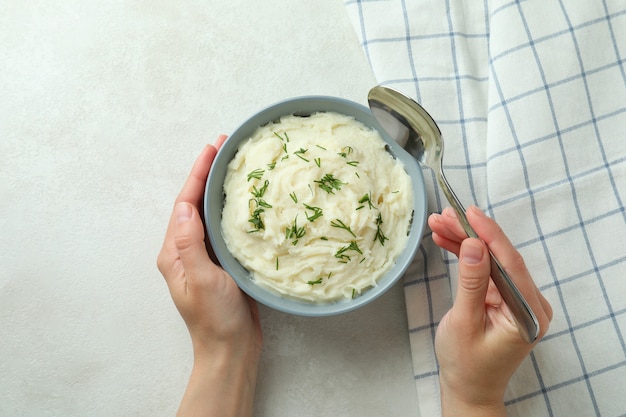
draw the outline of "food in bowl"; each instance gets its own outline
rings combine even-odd
[[[393,265],[406,246],[415,207],[412,182],[403,164],[386,150],[387,145],[378,132],[349,116],[331,111],[319,111],[306,116],[290,114],[260,127],[239,146],[227,169],[223,185],[224,201],[221,224],[224,239],[229,251],[250,273],[256,284],[284,297],[321,304],[356,298],[369,288],[376,286],[378,281]]]

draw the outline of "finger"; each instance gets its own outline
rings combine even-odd
[[[175,202],[187,202],[199,208],[206,183],[207,176],[217,151],[213,145],[207,145],[196,160],[184,185]],[[173,237],[173,231],[176,224],[174,211],[171,215],[162,248],[157,259],[157,266],[163,275],[169,275],[174,273],[175,263],[178,257]]]
[[[452,236],[453,236],[460,241],[468,237],[466,232],[463,228],[459,219],[457,213],[453,208],[449,207],[445,207],[442,212],[442,218]]]
[[[511,278],[537,317],[542,333],[546,330],[549,323],[548,313],[552,314],[548,303],[539,292],[528,270],[522,257],[496,222],[486,216],[481,210],[474,206],[468,209],[467,214],[468,220],[476,232],[487,245],[507,273]]]
[[[553,311],[551,306],[548,300],[538,291],[537,294],[540,302],[546,315],[549,322],[551,322],[553,317]]]
[[[203,150],[195,162],[187,179],[183,187],[176,200],[176,202],[188,202],[198,207],[204,194],[206,182],[210,168],[217,152],[217,149],[212,145],[207,145]]]
[[[467,212],[468,221],[474,229],[480,238],[484,241],[508,274],[515,280],[529,289],[529,294],[537,290],[526,267],[524,260],[497,223],[493,220],[487,217],[480,209],[475,206],[471,206]]]
[[[433,242],[442,249],[446,250],[454,254],[458,257],[460,250],[461,245],[458,242],[450,240],[433,232],[432,235]]]
[[[459,276],[457,294],[454,304],[455,312],[467,323],[464,327],[468,332],[484,330],[485,310],[485,303],[490,281],[490,260],[487,248],[483,242],[478,239],[468,238],[462,242],[459,258]]]
[[[432,239],[437,246],[454,254],[458,257],[460,249],[460,240],[451,234],[444,218],[443,214],[433,213],[428,218],[428,225],[432,232]]]
[[[182,202],[190,203],[199,209],[202,201],[208,175],[213,161],[218,150],[212,145],[207,145],[196,160],[184,185],[176,199],[175,204]],[[165,242],[171,242],[171,232],[175,223],[175,216],[172,212],[166,234]]]
[[[226,135],[220,135],[217,139],[214,145],[216,149],[218,149],[219,150],[225,141],[226,141],[227,137]]]
[[[204,227],[197,209],[195,206],[187,202],[180,202],[176,204],[174,212],[175,216],[175,224],[173,233],[176,250],[187,279],[197,276],[203,276],[215,266],[210,260],[205,247],[204,238]]]
[[[463,229],[457,216],[455,211],[452,208],[448,207],[443,210],[441,214],[432,214],[431,216],[433,221],[432,224],[429,217],[429,223],[428,223],[432,230],[439,235],[444,237],[449,240],[459,243],[467,237],[466,233]]]
[[[551,321],[553,317],[553,311],[551,306],[547,299],[537,290],[537,297],[542,309],[540,313],[535,314],[542,317],[537,319],[540,321],[540,330],[537,340],[541,339],[547,332]]]

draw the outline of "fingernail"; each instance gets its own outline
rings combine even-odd
[[[440,220],[441,215],[438,213],[431,213],[429,216],[430,219],[437,222],[441,222],[441,218]]]
[[[189,221],[191,218],[192,212],[191,208],[189,204],[184,202],[181,202],[176,204],[175,209],[176,221],[177,223],[181,223]]]
[[[478,207],[476,206],[471,206],[470,208],[473,212],[473,213],[482,217],[486,217],[485,213]]]
[[[456,211],[450,207],[445,207],[442,213],[451,218],[456,219],[457,217]]]
[[[474,265],[480,263],[483,257],[483,245],[477,242],[471,240],[467,240],[462,244],[461,251],[461,259],[463,263],[470,265]]]

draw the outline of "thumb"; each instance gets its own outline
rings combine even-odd
[[[204,240],[205,235],[204,231],[204,227],[197,209],[195,206],[187,202],[178,202],[175,207],[176,225],[174,231],[174,237],[176,249],[186,275],[189,276],[196,276],[196,273],[207,269],[208,264],[211,264]]]
[[[486,246],[480,239],[468,238],[462,242],[459,257],[459,277],[457,294],[454,306],[460,316],[469,322],[470,328],[481,325],[485,316],[485,300],[489,286],[490,268],[489,254]]]

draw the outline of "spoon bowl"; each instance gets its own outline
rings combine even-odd
[[[469,237],[480,238],[468,222],[463,205],[459,201],[445,177],[443,171],[442,164],[444,145],[443,137],[439,128],[434,120],[423,107],[409,97],[391,88],[380,86],[376,86],[370,90],[368,97],[369,106],[373,115],[387,134],[399,144],[421,164],[432,169],[445,196],[457,214],[463,228]],[[513,315],[517,323],[521,337],[529,343],[533,343],[539,335],[539,326],[537,318],[519,290],[490,250],[491,264],[491,277]]]

